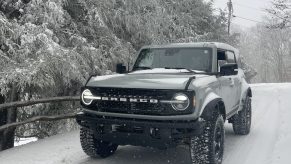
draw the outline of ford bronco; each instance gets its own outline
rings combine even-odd
[[[107,157],[113,154],[117,149],[118,145],[130,145],[152,147],[162,149],[174,147],[181,144],[189,146],[190,164],[200,163],[221,164],[223,159],[225,134],[224,129],[225,120],[233,124],[234,134],[246,135],[250,132],[251,122],[251,102],[252,92],[250,87],[246,82],[244,73],[241,67],[241,62],[238,50],[229,45],[222,43],[201,42],[203,43],[183,43],[158,46],[144,46],[139,52],[135,63],[130,71],[121,64],[117,64],[116,69],[117,74],[111,75],[90,77],[82,89],[81,100],[82,110],[77,116],[76,120],[81,127],[80,132],[81,145],[85,153],[92,157]]]

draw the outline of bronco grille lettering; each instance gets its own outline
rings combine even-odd
[[[139,101],[135,98],[130,98],[129,101],[132,102],[137,102]]]
[[[118,101],[118,98],[113,97],[112,96],[111,101]]]
[[[136,102],[147,103],[147,102],[156,104],[157,103],[160,101],[156,99],[137,98],[127,98],[123,97],[119,98],[115,97],[100,97],[102,98],[98,101],[115,101],[126,102],[130,101],[128,102]]]

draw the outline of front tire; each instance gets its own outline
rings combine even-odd
[[[95,138],[95,137],[93,132],[94,131],[82,128],[80,130],[80,139],[82,148],[85,153],[89,156],[95,158],[100,157],[105,158],[113,154],[117,149],[118,145],[114,144],[110,142],[103,141]]]
[[[244,103],[243,109],[237,114],[233,116],[233,129],[235,133],[235,134],[240,135],[246,135],[250,133],[251,125],[252,112],[251,103],[251,98],[248,96],[247,96]]]
[[[214,112],[212,117],[210,120],[206,120],[206,125],[202,134],[201,135],[192,137],[190,143],[190,148],[191,160],[192,164],[221,164],[223,159],[224,147],[224,138],[225,134],[224,129],[224,121],[223,116],[216,112]]]

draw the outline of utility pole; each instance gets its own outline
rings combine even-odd
[[[233,5],[231,0],[230,0],[227,2],[228,10],[228,35],[230,35],[230,30],[231,20],[233,12]]]

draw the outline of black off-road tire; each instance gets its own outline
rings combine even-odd
[[[96,158],[100,157],[105,158],[113,154],[117,149],[118,145],[108,142],[100,140],[95,138],[93,132],[90,130],[83,128],[81,128],[80,131],[80,137],[81,145],[83,150],[87,155],[91,157]]]
[[[243,109],[237,114],[233,116],[233,123],[232,121],[234,133],[238,135],[246,135],[250,133],[251,125],[252,113],[251,102],[251,98],[248,96],[247,96],[244,103]]]
[[[213,111],[212,118],[208,120],[206,120],[206,125],[202,134],[198,136],[195,136],[191,138],[190,145],[191,163],[194,164],[221,164],[223,159],[224,147],[224,138],[225,134],[224,129],[224,120],[221,114],[220,115],[218,111]]]

